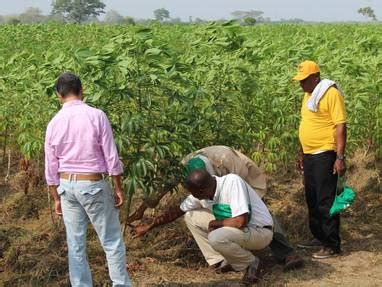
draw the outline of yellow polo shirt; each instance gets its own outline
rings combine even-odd
[[[303,150],[304,154],[311,154],[319,151],[332,150],[336,150],[336,125],[342,123],[346,123],[346,114],[345,110],[344,99],[340,92],[335,87],[330,87],[320,101],[318,105],[318,112],[312,112],[307,108],[306,103],[311,95],[307,93],[304,96],[301,109],[301,120],[299,130],[299,137]]]

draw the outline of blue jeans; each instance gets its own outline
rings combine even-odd
[[[114,286],[132,286],[131,282],[126,269],[126,262],[125,245],[122,237],[118,210],[114,206],[114,199],[112,191],[108,182],[104,180],[96,181],[87,181],[67,180],[61,179],[58,189],[61,198],[61,202],[64,224],[65,222],[68,250],[70,282],[73,287],[79,286],[83,287],[92,286],[92,279],[86,253],[86,235],[89,222],[92,224],[98,236],[106,255],[108,264],[109,274]]]

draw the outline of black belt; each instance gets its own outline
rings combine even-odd
[[[272,231],[273,231],[273,226],[267,225],[269,226],[263,226],[262,228],[268,229]]]

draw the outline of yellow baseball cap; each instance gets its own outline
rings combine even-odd
[[[298,72],[293,78],[293,80],[299,81],[303,80],[309,76],[320,72],[320,70],[319,66],[315,62],[307,60],[299,64],[298,68]]]

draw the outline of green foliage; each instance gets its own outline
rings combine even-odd
[[[68,21],[78,23],[84,22],[93,16],[94,17],[98,16],[104,12],[105,4],[99,0],[54,0],[52,4],[53,9],[52,10],[52,15],[61,15]]]
[[[80,75],[83,81],[86,102],[104,110],[112,123],[115,138],[124,167],[124,189],[129,195],[138,194],[142,197],[148,197],[153,193],[174,189],[181,180],[182,170],[179,163],[183,156],[195,149],[210,145],[221,144],[235,147],[251,157],[269,172],[287,168],[294,162],[298,145],[297,134],[303,93],[298,84],[291,80],[300,61],[307,59],[315,60],[321,65],[323,77],[338,81],[344,91],[348,116],[349,138],[348,151],[372,143],[378,146],[380,135],[382,80],[382,56],[380,49],[382,42],[382,29],[380,25],[267,25],[241,26],[233,22],[192,25],[164,25],[154,22],[148,27],[137,26],[57,25],[2,25],[0,29],[0,135],[8,129],[10,143],[30,158],[42,158],[45,126],[60,107],[53,88],[56,78],[64,71],[72,71]]]
[[[256,23],[256,19],[253,17],[245,17],[243,21],[245,25],[255,25]]]

